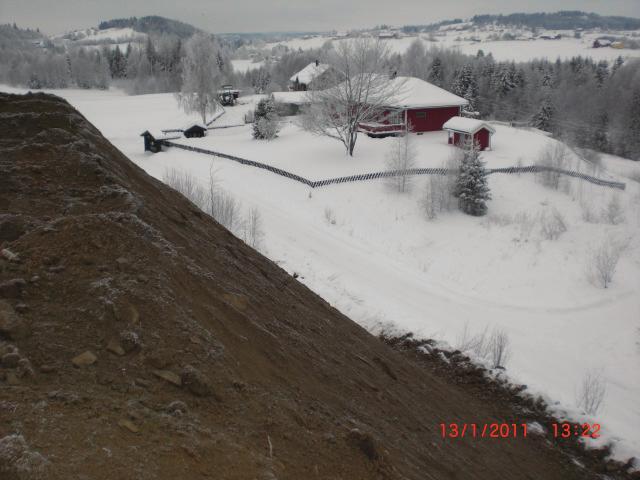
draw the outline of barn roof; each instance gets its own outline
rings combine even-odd
[[[290,79],[291,82],[295,82],[297,78],[298,83],[308,84],[314,80],[317,77],[325,72],[329,68],[329,64],[316,64],[316,62],[312,62],[300,71],[292,76]]]
[[[490,133],[495,133],[495,129],[493,128],[487,123],[481,120],[457,116],[454,116],[444,123],[443,128],[445,130],[452,130],[464,133],[473,134],[482,129],[483,128],[487,129]]]
[[[426,81],[413,77],[402,77],[398,76],[391,80],[393,89],[397,92],[393,101],[389,106],[404,108],[422,108],[433,107],[456,106],[463,106],[468,105],[468,101],[463,98],[456,95]]]
[[[289,104],[302,105],[309,104],[310,102],[307,92],[303,91],[290,91],[286,92],[273,92],[273,97],[276,102]]]
[[[175,134],[176,133],[171,134],[170,132],[167,132],[155,130],[147,130],[140,135],[141,136],[145,136],[145,134],[148,134],[152,136],[154,140],[170,140],[179,138],[181,137]]]

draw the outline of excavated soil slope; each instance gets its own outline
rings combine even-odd
[[[5,249],[0,264],[0,478],[5,479],[376,479],[596,479],[543,438],[441,440],[439,422],[493,422],[503,420],[496,406],[474,396],[367,333],[269,260],[241,242],[179,194],[137,168],[66,102],[54,96],[40,94],[23,96],[0,95],[0,244]]]

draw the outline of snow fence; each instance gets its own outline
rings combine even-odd
[[[445,175],[456,172],[454,170],[443,168],[415,168],[404,170],[394,170],[353,175],[320,180],[310,180],[301,176],[273,166],[235,156],[196,147],[179,144],[170,141],[162,140],[161,143],[166,146],[228,159],[241,164],[265,170],[306,185],[312,188],[317,188],[330,185],[379,179],[404,175]],[[602,179],[576,171],[538,165],[510,167],[487,169],[487,175],[498,173],[512,174],[529,173],[552,172],[580,179],[596,185],[623,190],[627,187],[625,183]]]

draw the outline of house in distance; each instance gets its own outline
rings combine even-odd
[[[294,91],[306,91],[318,85],[323,85],[326,80],[328,80],[332,70],[329,64],[323,64],[316,60],[315,62],[311,63],[290,78],[289,90]]]
[[[443,125],[443,129],[448,132],[448,144],[459,146],[472,137],[475,144],[477,144],[480,150],[491,149],[491,138],[495,131],[489,124],[477,119],[455,116],[450,119]]]
[[[374,121],[359,124],[359,131],[371,137],[382,137],[402,134],[407,131],[420,134],[425,132],[442,130],[444,124],[450,119],[461,114],[463,107],[468,106],[468,101],[465,99],[423,80],[413,77],[399,77],[392,78],[391,88],[396,92],[389,104],[382,107],[379,117]]]

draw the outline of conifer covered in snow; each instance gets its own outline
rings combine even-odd
[[[443,76],[442,67],[442,63],[439,57],[434,58],[434,59],[429,72],[427,80],[431,83],[438,86],[442,86]]]
[[[460,165],[460,168],[454,191],[454,195],[458,198],[458,202],[460,210],[467,214],[475,216],[482,216],[486,214],[487,210],[486,201],[491,198],[484,162],[480,159],[480,153],[478,145],[471,140],[466,140],[463,146],[463,158]]]
[[[477,105],[478,91],[478,86],[476,77],[470,64],[465,64],[455,79],[453,87],[453,93],[466,99],[469,103],[468,109],[471,111],[475,111]]]
[[[259,101],[254,112],[253,134],[253,138],[258,139],[265,139],[270,140],[276,137],[279,129],[279,118],[277,113],[273,96],[270,96]]]
[[[537,128],[544,131],[551,131],[553,126],[553,122],[555,114],[555,108],[552,102],[550,97],[546,97],[542,102],[538,111],[535,115],[532,121],[532,125]]]

